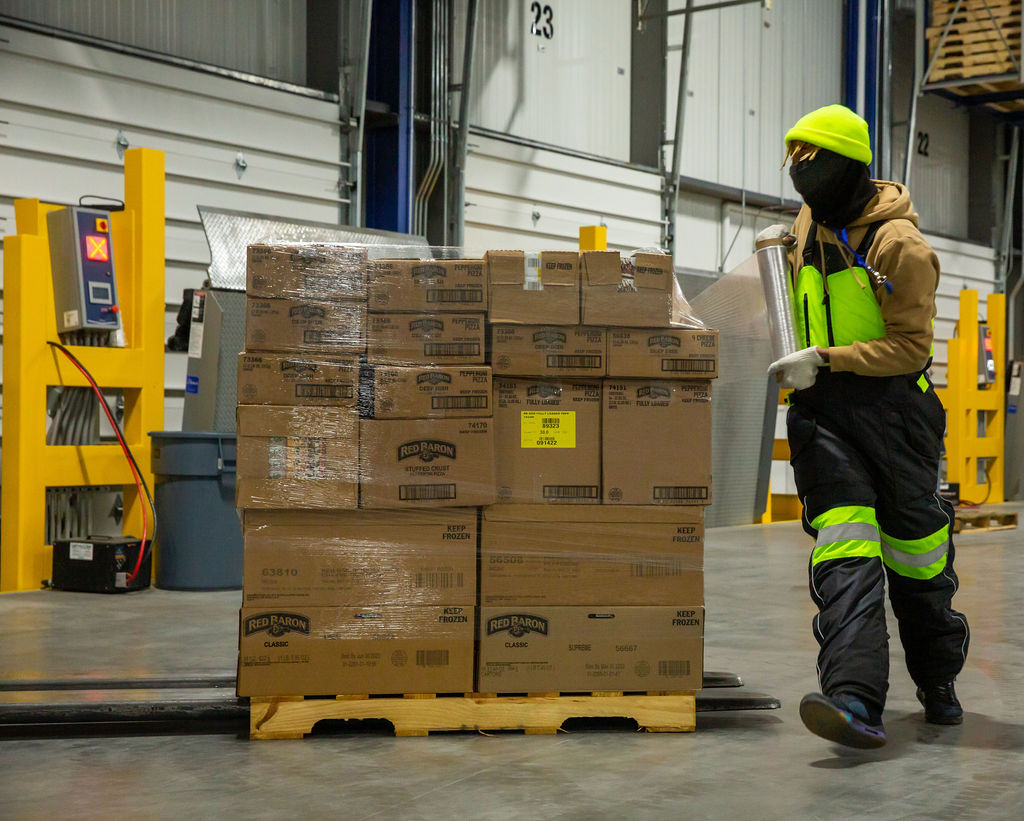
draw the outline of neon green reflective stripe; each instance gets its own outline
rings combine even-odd
[[[866,506],[850,505],[846,506],[838,506],[825,511],[814,519],[811,523],[813,529],[820,530],[831,525],[859,522],[870,524],[877,528],[877,521],[874,508]]]
[[[819,531],[812,559],[812,565],[829,560],[856,557],[879,557],[881,552],[879,531],[873,508],[860,506],[841,506],[824,512],[813,520],[812,526]]]
[[[915,540],[903,540],[882,533],[882,557],[885,564],[901,576],[919,579],[930,579],[942,572],[946,565],[949,540],[949,528],[947,524],[939,530],[927,537]]]
[[[928,381],[925,375],[921,374],[917,380],[917,384],[920,389],[925,394],[930,386]]]

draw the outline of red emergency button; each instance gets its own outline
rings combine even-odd
[[[109,233],[109,224],[108,219],[104,218],[97,218],[95,222],[95,230],[99,233]]]
[[[120,309],[118,305],[112,305],[110,309],[111,312],[117,314],[115,313],[119,313]]]
[[[92,235],[86,235],[86,255],[89,261],[99,261],[106,262],[110,260],[108,240],[107,237]]]

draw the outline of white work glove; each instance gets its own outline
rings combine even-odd
[[[767,240],[784,239],[792,236],[788,227],[782,224],[774,224],[763,229],[757,236],[755,240],[755,245]],[[793,238],[789,241],[785,242],[786,245],[791,245],[796,238]]]
[[[771,364],[768,370],[768,375],[774,375],[782,387],[802,390],[810,387],[815,383],[818,368],[826,364],[815,347],[809,347],[788,355]]]

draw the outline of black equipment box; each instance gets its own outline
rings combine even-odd
[[[960,505],[960,487],[959,483],[949,482],[940,482],[938,490],[939,496],[946,500],[955,507]]]
[[[151,550],[145,557],[137,575],[129,584],[128,579],[135,567],[141,547],[140,540],[132,537],[119,538],[96,536],[91,536],[83,539],[57,540],[53,547],[52,577],[49,585],[54,589],[83,592],[119,593],[148,588],[151,580],[152,556]]]

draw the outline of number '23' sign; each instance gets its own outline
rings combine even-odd
[[[543,5],[535,0],[531,3],[530,10],[533,17],[530,30],[532,35],[541,36],[549,40],[553,38],[554,31],[553,16],[553,11],[550,5]]]

